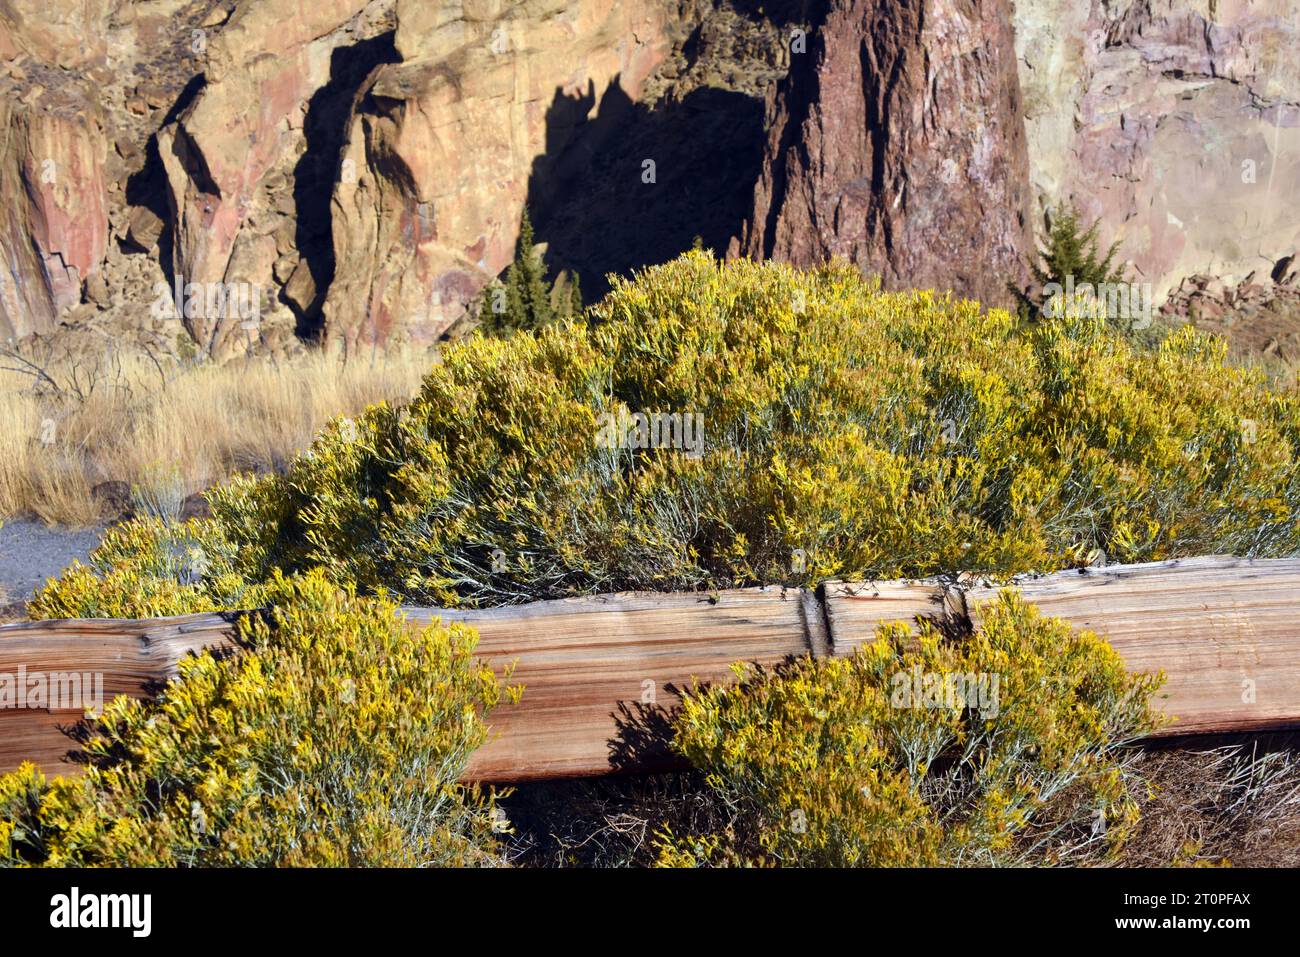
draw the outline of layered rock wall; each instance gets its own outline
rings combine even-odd
[[[1232,284],[1253,272],[1265,276],[1300,243],[1300,224],[1295,204],[1300,192],[1300,10],[1293,0],[1017,0],[1015,19],[1035,203],[1040,212],[1071,202],[1102,225],[1103,236],[1120,242],[1137,275],[1154,285],[1158,300],[1189,275],[1210,273]]]
[[[1194,275],[1257,283],[1279,271],[1299,242],[1293,198],[1300,193],[1300,27],[1291,0],[818,0],[763,4],[712,0],[0,0],[0,340],[97,325],[225,358],[252,349],[279,351],[319,335],[350,349],[443,334],[511,257],[523,204],[533,208],[551,267],[585,270],[584,288],[600,289],[600,275],[666,259],[699,235],[713,249],[808,263],[843,255],[895,286],[934,286],[997,303],[1022,268],[1046,212],[1074,202],[1160,294]],[[185,288],[240,284],[264,291],[257,323],[226,311],[185,313]],[[651,186],[641,176],[646,159],[659,164]]]

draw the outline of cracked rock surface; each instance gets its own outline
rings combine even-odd
[[[1292,199],[1300,190],[1300,23],[1291,0],[798,0],[761,4],[746,0],[312,0],[3,0],[0,4],[0,342],[73,328],[223,360],[250,352],[286,353],[320,337],[346,350],[446,336],[512,256],[521,212],[527,203],[554,273],[578,272],[590,297],[604,290],[604,277],[669,258],[699,240],[720,254],[768,255],[804,263],[845,255],[893,286],[931,286],[999,303],[1048,211],[1072,201],[1114,241],[1159,302],[1197,275],[1234,285],[1273,273],[1297,248]],[[255,287],[263,293],[256,323],[219,308],[186,315],[173,301],[189,284]]]

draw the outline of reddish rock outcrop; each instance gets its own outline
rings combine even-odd
[[[768,103],[769,150],[755,195],[754,213],[738,246],[749,257],[770,257],[806,265],[839,255],[880,276],[887,287],[934,287],[995,304],[1006,299],[1005,282],[1022,274],[1024,253],[1030,248],[1028,162],[1009,0],[832,0],[827,18]]]
[[[109,240],[105,167],[108,149],[103,110],[97,98],[95,81],[105,69],[104,14],[101,4],[83,2],[54,7],[31,0],[9,0],[0,6],[0,341],[50,330],[60,312],[81,301],[83,282],[98,271]]]
[[[107,198],[104,168],[108,146],[98,105],[88,98],[51,98],[38,92],[25,101],[0,104],[0,128],[4,142],[0,150],[0,207],[0,341],[51,329],[60,311],[81,302],[83,282],[97,271],[106,249],[108,234]]]

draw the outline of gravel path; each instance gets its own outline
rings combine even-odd
[[[84,559],[99,541],[103,529],[52,529],[39,522],[24,520],[6,519],[0,530],[0,604],[28,600],[36,588],[44,583],[47,578],[55,576],[75,559]]]

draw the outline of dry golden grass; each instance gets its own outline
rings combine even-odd
[[[86,526],[114,516],[104,514],[103,496],[92,492],[101,483],[118,482],[129,488],[137,510],[178,511],[182,501],[238,471],[280,469],[335,415],[355,415],[371,403],[413,396],[433,359],[431,354],[392,354],[346,364],[316,351],[292,360],[248,359],[222,365],[158,366],[141,354],[91,369],[39,365],[50,379],[36,377],[19,359],[0,364],[0,394],[0,517],[32,514],[51,525]]]
[[[1229,736],[1202,745],[1150,750],[1136,769],[1150,790],[1141,802],[1141,820],[1121,862],[1128,867],[1224,865],[1248,867],[1300,867],[1300,735],[1293,731],[1266,734]]]

